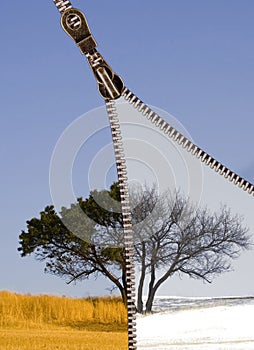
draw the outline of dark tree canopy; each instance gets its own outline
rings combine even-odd
[[[201,279],[210,283],[214,276],[230,270],[231,266],[231,261],[239,256],[241,251],[249,248],[251,243],[248,234],[248,229],[243,226],[243,221],[238,215],[232,215],[229,209],[223,206],[217,213],[210,213],[208,209],[195,207],[189,200],[178,193],[171,195],[168,191],[159,196],[154,187],[141,190],[136,188],[130,193],[133,204],[132,216],[135,247],[135,262],[140,272],[137,285],[137,312],[143,312],[143,298],[145,279],[149,281],[147,300],[145,310],[151,312],[155,295],[159,287],[170,277],[175,273],[186,274],[193,278]],[[23,257],[33,253],[35,258],[45,262],[45,271],[66,278],[69,283],[94,276],[103,275],[109,279],[120,292],[124,303],[127,303],[126,292],[126,270],[122,223],[122,217],[120,207],[120,196],[118,184],[114,182],[109,191],[92,191],[87,199],[79,198],[76,204],[72,204],[70,208],[62,208],[59,216],[52,206],[47,206],[40,214],[40,218],[33,218],[27,222],[27,231],[23,231],[20,235],[20,245],[18,249]]]
[[[126,304],[126,273],[125,254],[123,246],[123,241],[122,218],[121,214],[106,210],[98,204],[94,199],[100,197],[99,203],[109,208],[110,204],[109,193],[113,199],[119,200],[119,192],[117,184],[112,184],[110,191],[92,191],[86,200],[79,198],[77,204],[72,204],[70,208],[62,208],[61,213],[61,218],[56,212],[53,206],[47,206],[40,214],[40,218],[33,218],[27,222],[27,231],[23,231],[20,235],[20,246],[18,249],[23,257],[33,253],[36,259],[41,261],[45,261],[45,272],[51,273],[67,279],[68,283],[89,278],[92,275],[97,276],[101,274],[110,279],[114,286],[119,289],[123,300]],[[71,227],[77,226],[78,236],[68,229],[69,225]],[[80,208],[87,214],[82,215]],[[86,218],[86,215],[92,219],[93,221]],[[83,232],[82,236],[79,232]]]

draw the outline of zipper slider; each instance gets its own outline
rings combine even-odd
[[[80,49],[81,53],[87,57],[90,66],[94,74],[98,84],[98,88],[100,93],[105,100],[113,100],[119,98],[122,94],[124,89],[124,85],[122,80],[112,69],[108,64],[100,53],[96,50],[97,44],[93,36],[92,35],[85,16],[80,10],[73,8],[69,8],[63,12],[61,20],[61,24],[66,33],[74,40]]]

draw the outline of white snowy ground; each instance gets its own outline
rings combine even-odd
[[[203,306],[191,307],[181,311],[165,311],[147,316],[137,316],[137,324],[138,350],[148,349],[151,350],[238,350],[254,350],[254,301],[247,301],[239,305],[211,306]]]

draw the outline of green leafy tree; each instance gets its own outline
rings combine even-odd
[[[126,289],[126,271],[125,252],[123,244],[122,215],[119,212],[120,205],[119,204],[120,197],[117,182],[111,186],[110,191],[92,191],[87,199],[78,198],[78,204],[72,204],[70,208],[62,208],[60,215],[57,214],[53,206],[47,206],[40,214],[40,218],[33,218],[27,222],[27,231],[23,231],[20,235],[20,246],[18,249],[23,257],[33,253],[36,259],[45,262],[45,272],[53,274],[67,279],[68,283],[89,278],[88,277],[102,275],[107,277],[120,292],[124,303],[127,304]],[[68,227],[76,229],[71,231]]]

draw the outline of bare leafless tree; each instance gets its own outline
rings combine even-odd
[[[212,213],[206,208],[200,208],[192,203],[178,192],[173,195],[167,191],[159,196],[153,187],[150,191],[147,187],[145,191],[132,191],[132,201],[139,204],[133,212],[133,216],[135,240],[135,251],[136,265],[140,272],[137,288],[137,312],[143,312],[144,307],[143,303],[144,283],[148,279],[148,291],[145,312],[151,312],[155,295],[161,285],[170,277],[176,273],[185,274],[193,278],[200,279],[210,283],[213,277],[231,269],[231,261],[239,256],[241,251],[250,248],[251,242],[248,230],[243,224],[243,218],[237,215],[232,215],[230,210],[225,205],[216,213]],[[139,219],[143,217],[143,223]]]

